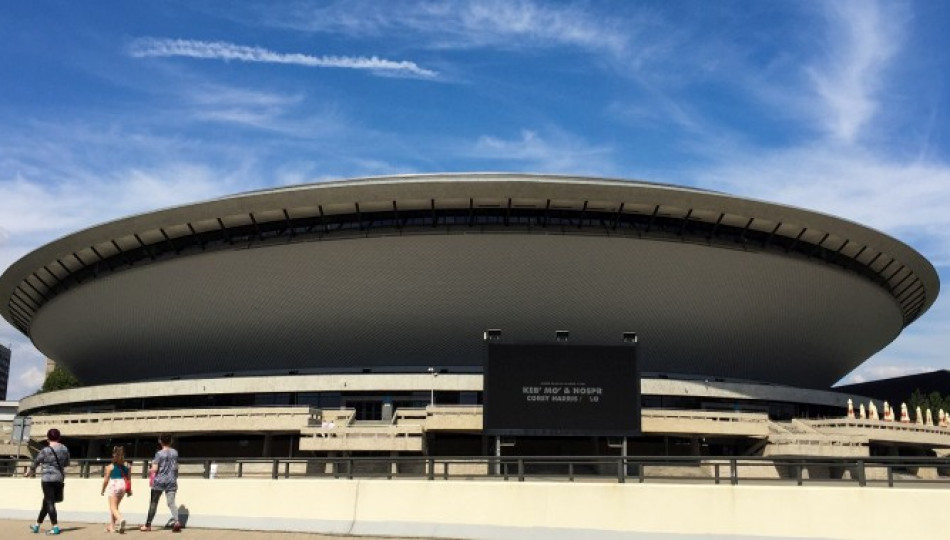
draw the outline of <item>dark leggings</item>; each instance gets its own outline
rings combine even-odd
[[[157,505],[163,491],[160,489],[152,489],[150,496],[150,503],[146,522],[146,526],[151,526],[153,520],[157,510]],[[175,522],[179,522],[177,508],[175,505],[175,499],[176,491],[165,491],[166,499],[169,509]]]
[[[56,505],[55,507],[55,496],[61,482],[41,482],[41,486],[43,493],[43,500],[39,514],[37,519],[37,523],[42,523],[48,514],[52,525],[58,525]]]

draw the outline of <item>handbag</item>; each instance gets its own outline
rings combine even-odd
[[[65,472],[56,452],[54,451],[52,447],[47,447],[53,455],[55,462],[63,477],[63,481],[58,483],[55,487],[54,492],[54,502],[62,502],[64,499],[65,477]]]
[[[130,496],[132,496],[132,485],[130,476],[128,471],[125,467],[120,465],[120,471],[124,479],[125,485],[125,493]]]

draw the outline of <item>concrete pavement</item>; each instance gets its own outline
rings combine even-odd
[[[162,539],[171,540],[175,539],[230,540],[350,540],[358,539],[369,540],[382,540],[383,537],[351,536],[338,536],[304,533],[287,533],[279,532],[214,529],[186,528],[179,534],[172,533],[171,529],[155,528],[152,532],[144,533],[137,530],[138,523],[123,535],[105,533],[105,524],[75,523],[61,520],[60,526],[62,531],[61,537],[71,540],[116,540],[126,538],[139,540]],[[0,519],[0,539],[11,540],[49,538],[44,532],[50,528],[48,520],[44,524],[39,535],[31,533],[28,526],[33,522],[25,521]],[[390,540],[394,537],[385,537]]]

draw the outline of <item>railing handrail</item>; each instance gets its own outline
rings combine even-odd
[[[573,481],[579,478],[607,478],[613,475],[619,483],[636,480],[642,483],[656,478],[684,483],[710,482],[734,485],[759,481],[812,483],[811,470],[816,467],[834,467],[849,473],[849,478],[820,478],[816,485],[837,484],[864,486],[885,484],[890,487],[900,484],[950,484],[950,475],[929,479],[904,474],[906,469],[930,467],[945,471],[950,467],[950,458],[922,457],[762,457],[646,456],[465,456],[443,457],[413,456],[373,457],[219,458],[180,458],[180,475],[210,479],[234,473],[238,476],[268,476],[273,479],[315,476],[352,479],[357,477],[380,478],[408,477],[427,480],[482,477],[486,479],[554,481],[561,477]],[[75,459],[66,470],[66,476],[88,478],[101,476],[109,458]],[[0,460],[0,476],[18,476],[32,460],[6,458]],[[149,458],[128,460],[134,475],[145,479],[150,463]],[[677,466],[703,469],[706,476],[672,475],[666,469]],[[750,472],[758,467],[783,468],[785,476],[755,476]],[[884,476],[867,477],[869,470],[883,470]],[[415,466],[407,472],[393,472],[401,465]],[[361,463],[378,464],[374,469],[359,469]],[[647,471],[650,466],[664,466],[660,471]],[[219,465],[235,465],[223,471]],[[381,473],[379,465],[389,468]]]
[[[152,409],[146,411],[100,411],[96,412],[40,415],[32,415],[33,425],[52,423],[81,423],[85,420],[119,420],[127,418],[139,419],[144,418],[169,417],[181,418],[194,417],[227,416],[256,416],[269,417],[277,415],[308,415],[312,414],[312,408],[307,406],[282,406],[260,407],[220,407],[198,408]]]
[[[899,431],[917,432],[931,434],[950,435],[950,430],[946,427],[936,426],[932,426],[924,424],[906,423],[893,421],[841,418],[836,419],[804,420],[808,425],[819,426],[823,428],[850,427],[855,427]]]
[[[269,457],[179,457],[178,463],[200,463],[211,461],[218,463],[280,462],[325,461],[338,461],[342,459],[356,461],[410,461],[433,460],[437,462],[454,461],[516,460],[573,463],[585,463],[615,461],[621,458],[632,463],[693,463],[698,465],[736,461],[741,462],[793,462],[807,464],[827,464],[844,465],[859,462],[870,464],[887,464],[901,466],[927,466],[950,467],[950,457],[918,456],[853,456],[847,457],[825,456],[650,456],[589,455],[575,456],[551,455],[519,456],[473,456],[376,456],[322,457],[301,456],[273,458]],[[103,464],[111,462],[109,457],[70,459],[71,466],[82,463]],[[125,460],[129,463],[150,462],[151,457],[138,457]],[[0,462],[16,460],[14,458],[0,458]],[[29,461],[21,457],[20,462]]]

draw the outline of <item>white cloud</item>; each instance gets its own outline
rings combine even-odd
[[[41,387],[45,379],[45,371],[35,365],[31,365],[25,370],[19,373],[16,377],[16,385],[12,390],[14,392],[9,392],[11,399],[15,393],[16,399],[34,392]]]
[[[883,366],[874,366],[863,369],[856,373],[845,378],[841,384],[855,384],[874,380],[891,378],[929,372],[936,370],[938,368],[928,366],[881,365]]]
[[[0,200],[0,229],[6,231],[4,243],[0,247],[31,245],[101,222],[135,213],[209,198],[228,193],[229,188],[243,183],[237,180],[203,165],[188,163],[171,163],[161,169],[135,168],[111,172],[108,176],[100,176],[78,171],[76,176],[57,182],[47,182],[19,177],[9,180],[0,179],[0,190],[4,195]]]
[[[466,2],[435,3],[427,2],[394,4],[383,2],[344,2],[327,6],[309,7],[281,12],[270,10],[260,15],[270,24],[313,32],[330,32],[360,37],[408,35],[430,47],[455,48],[472,48],[489,47],[507,49],[530,47],[572,46],[593,51],[604,51],[615,57],[630,54],[630,40],[637,27],[628,18],[623,25],[617,19],[592,15],[592,11],[579,6],[543,4],[525,0],[482,0]],[[650,48],[653,44],[643,44],[640,50]]]
[[[825,61],[808,69],[816,93],[824,105],[818,109],[819,117],[829,135],[847,142],[852,142],[857,138],[862,127],[873,118],[879,106],[875,94],[880,89],[884,70],[899,49],[901,36],[901,14],[874,2],[852,2],[825,2],[829,24],[826,35],[830,44]]]
[[[513,38],[522,38],[532,44],[554,44],[571,45],[594,50],[605,50],[618,55],[625,52],[628,40],[627,34],[602,21],[595,20],[588,12],[570,7],[555,7],[523,1],[488,1],[470,3],[459,6],[457,35],[467,36],[475,43],[502,45]]]
[[[301,139],[340,138],[354,129],[353,122],[345,117],[334,105],[326,103],[310,104],[302,94],[290,94],[214,84],[197,84],[183,87],[180,91],[184,109],[183,116],[197,121],[230,124],[262,130]]]
[[[826,145],[820,145],[768,152],[762,150],[756,155],[735,156],[721,165],[705,168],[694,173],[699,185],[750,197],[811,209],[846,218],[893,235],[921,251],[937,266],[950,265],[950,214],[944,210],[950,206],[950,166],[938,163],[903,163],[856,148],[837,148]]]
[[[375,74],[432,78],[436,77],[437,72],[419,67],[416,63],[409,61],[395,61],[377,57],[323,56],[315,56],[299,53],[280,53],[259,47],[244,46],[225,42],[210,42],[194,40],[147,38],[140,38],[132,42],[129,48],[129,54],[135,58],[158,57],[185,57],[190,58],[295,65],[309,67],[367,70]]]
[[[542,135],[532,130],[522,130],[518,139],[504,139],[489,135],[480,136],[472,148],[473,155],[481,159],[492,160],[507,164],[518,163],[527,170],[536,172],[577,173],[601,175],[610,175],[609,171],[613,170],[610,148],[592,146],[572,135],[555,130]]]

